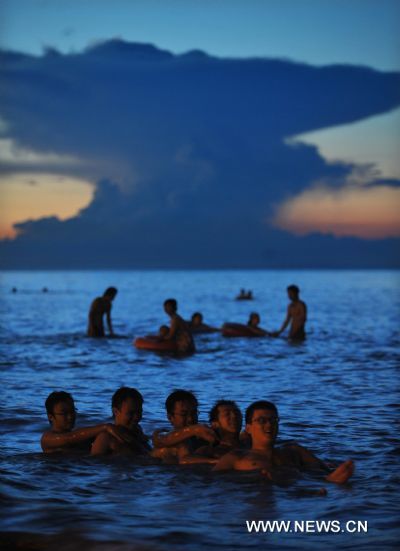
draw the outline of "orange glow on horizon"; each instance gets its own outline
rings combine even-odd
[[[93,186],[90,182],[73,177],[48,174],[19,174],[5,175],[0,178],[0,197],[1,201],[0,214],[1,221],[0,228],[0,238],[15,238],[17,233],[12,224],[29,220],[34,220],[48,216],[55,216],[63,220],[74,216],[83,208],[89,204],[93,196]]]
[[[400,236],[400,189],[384,185],[380,186],[347,186],[339,191],[321,187],[306,191],[280,205],[272,221],[276,227],[301,235],[318,232],[318,233],[331,234],[338,237],[357,237],[367,239],[379,239]]]

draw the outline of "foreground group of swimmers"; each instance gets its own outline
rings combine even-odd
[[[192,392],[185,390],[176,390],[169,395],[165,403],[167,417],[173,430],[155,430],[152,436],[152,445],[140,426],[143,412],[143,397],[136,388],[120,387],[112,397],[112,408],[113,422],[74,430],[76,410],[73,398],[69,393],[62,391],[53,392],[48,396],[45,405],[51,428],[42,435],[41,446],[45,453],[80,451],[94,455],[121,455],[146,456],[167,464],[213,464],[215,470],[259,471],[273,482],[284,484],[294,477],[298,471],[316,471],[328,481],[340,484],[345,483],[355,471],[352,460],[345,461],[335,468],[321,460],[305,447],[292,442],[276,448],[275,444],[278,432],[279,420],[277,407],[271,402],[262,400],[252,403],[245,411],[245,429],[242,433],[242,414],[236,403],[229,400],[219,400],[212,408],[209,414],[209,425],[198,424],[198,401]]]
[[[199,312],[194,313],[190,321],[185,321],[178,313],[178,305],[176,300],[172,298],[164,301],[164,310],[170,318],[170,326],[162,325],[159,330],[158,339],[174,341],[178,352],[188,354],[193,353],[195,349],[193,334],[197,333],[214,332],[222,330],[208,325],[203,322],[203,315]],[[295,285],[291,285],[286,289],[290,300],[285,320],[278,331],[270,332],[260,327],[260,315],[255,312],[251,313],[247,325],[248,330],[255,336],[265,336],[278,337],[290,324],[289,338],[294,341],[305,340],[305,327],[307,316],[307,306],[299,297],[300,289]],[[110,336],[114,335],[111,318],[112,302],[117,294],[117,288],[109,287],[104,293],[102,297],[97,297],[91,304],[89,315],[87,335],[91,337],[105,337],[103,318],[105,315]]]

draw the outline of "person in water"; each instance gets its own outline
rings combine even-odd
[[[199,312],[194,312],[189,323],[189,328],[192,333],[208,333],[221,331],[219,329],[211,326],[203,322],[203,315]]]
[[[236,300],[252,300],[253,298],[253,294],[251,290],[250,290],[246,292],[245,289],[242,288],[240,291],[239,295],[236,296]]]
[[[307,307],[305,303],[299,299],[300,289],[295,285],[289,285],[287,289],[288,296],[291,302],[288,306],[287,315],[280,329],[272,334],[275,337],[280,335],[290,323],[289,339],[296,341],[304,340],[306,336],[305,330],[305,326],[307,318]]]
[[[259,470],[273,481],[281,481],[285,468],[294,468],[300,470],[323,472],[327,481],[343,484],[351,477],[354,471],[354,463],[350,460],[341,463],[335,470],[331,470],[325,463],[314,455],[307,449],[295,443],[287,444],[279,448],[274,447],[277,436],[279,419],[277,407],[272,403],[267,401],[258,401],[251,404],[246,411],[246,431],[251,437],[251,450],[235,450],[223,456],[215,466],[215,470],[237,470],[244,471]]]
[[[108,287],[105,291],[102,297],[98,297],[92,301],[89,313],[87,335],[90,337],[105,337],[105,334],[103,320],[103,316],[106,315],[107,324],[110,336],[114,336],[111,318],[111,314],[112,302],[117,294],[118,290],[114,287]]]
[[[259,326],[261,320],[259,314],[255,312],[252,312],[249,317],[249,319],[247,325],[255,335],[264,336],[270,336],[273,335],[269,332],[265,330],[260,327]]]
[[[164,303],[164,310],[171,319],[169,332],[165,339],[166,340],[173,340],[176,344],[178,352],[182,354],[190,354],[195,352],[195,347],[192,335],[187,323],[183,319],[177,312],[178,305],[176,299],[167,299]]]
[[[41,446],[44,453],[80,451],[89,451],[91,442],[101,433],[106,433],[110,436],[122,442],[123,440],[116,432],[112,424],[104,424],[73,430],[76,418],[76,410],[74,400],[71,394],[63,391],[55,391],[48,396],[45,402],[46,410],[51,429],[43,433],[41,440]]]
[[[199,448],[195,451],[197,456],[206,456],[215,458],[219,458],[233,450],[241,448],[245,445],[241,437],[240,433],[242,425],[242,415],[239,408],[235,402],[230,400],[219,400],[214,405],[210,411],[209,416],[209,422],[217,437],[217,441],[213,445],[209,444]]]
[[[126,387],[120,387],[114,394],[112,398],[112,412],[114,420],[114,432],[117,434],[118,438],[106,431],[100,433],[92,444],[91,455],[122,454],[148,455],[151,449],[148,443],[148,439],[144,434],[139,424],[142,418],[143,404],[143,398],[140,392],[134,388]]]
[[[208,442],[212,444],[217,441],[217,437],[214,431],[210,428],[204,425],[198,423],[198,401],[192,392],[184,390],[176,390],[169,395],[165,404],[168,419],[174,429],[169,432],[161,430],[154,431],[152,438],[154,447],[153,454],[154,457],[162,458],[166,462],[204,462],[206,461],[196,460],[190,461],[188,456],[192,456],[196,449],[204,445]]]

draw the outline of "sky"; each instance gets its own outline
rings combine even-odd
[[[97,0],[3,0],[0,4],[0,49],[22,52],[39,57],[51,48],[63,54],[74,54],[83,58],[88,49],[114,37],[129,42],[150,44],[177,55],[193,50],[200,50],[218,59],[273,58],[305,63],[317,68],[333,64],[363,66],[386,72],[400,72],[400,41],[397,25],[400,13],[400,3],[395,0],[300,0],[196,1],[116,0],[112,2]],[[327,166],[338,164],[355,165],[343,175],[339,189],[323,174],[295,191],[292,183],[282,197],[278,194],[273,210],[266,212],[264,220],[272,227],[300,237],[315,234],[376,240],[400,236],[400,226],[396,212],[400,202],[397,182],[399,178],[400,110],[395,102],[385,109],[377,107],[360,116],[339,118],[329,124],[322,123],[309,131],[288,133],[284,137],[288,147],[296,148],[296,144],[314,147]],[[54,147],[53,136],[48,142],[16,133],[10,116],[6,117],[0,107],[0,162],[5,168],[0,173],[1,214],[0,237],[14,238],[28,227],[12,225],[53,215],[66,222],[95,201],[98,181],[109,176],[121,189],[142,184],[145,165],[134,167],[122,153],[118,161],[104,154],[99,158],[95,149],[84,151],[71,146]],[[181,144],[178,153],[195,174],[215,170],[222,158],[212,164],[203,152],[190,152],[190,145]],[[336,102],[347,102],[348,98],[338,95]],[[153,151],[154,156],[165,153]]]

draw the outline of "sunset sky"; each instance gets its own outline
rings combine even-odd
[[[218,58],[272,58],[287,59],[319,67],[333,64],[366,66],[381,71],[400,72],[400,42],[398,28],[400,5],[396,0],[335,0],[331,2],[316,0],[232,0],[228,2],[185,0],[115,0],[111,3],[106,0],[4,0],[0,5],[0,49],[41,56],[45,49],[53,48],[64,54],[79,53],[112,37],[132,42],[150,44],[174,54],[182,54],[191,50],[200,50]],[[328,164],[338,162],[356,165],[340,182],[340,188],[332,188],[329,178],[312,180],[307,188],[292,191],[275,203],[273,214],[266,217],[265,223],[298,236],[314,233],[372,239],[400,236],[400,223],[397,214],[400,203],[400,154],[400,108],[354,122],[288,136],[286,141],[296,147],[296,143],[315,145]],[[120,160],[69,148],[68,152],[60,153],[50,142],[28,145],[14,135],[13,122],[7,119],[0,108],[0,183],[1,209],[0,237],[16,237],[13,224],[55,215],[63,221],[74,216],[92,201],[97,180],[106,174],[113,174],[123,189],[125,180],[136,181],[131,167],[127,167],[122,156]],[[107,168],[118,166],[118,175]],[[346,97],[337,99],[346,103]]]

